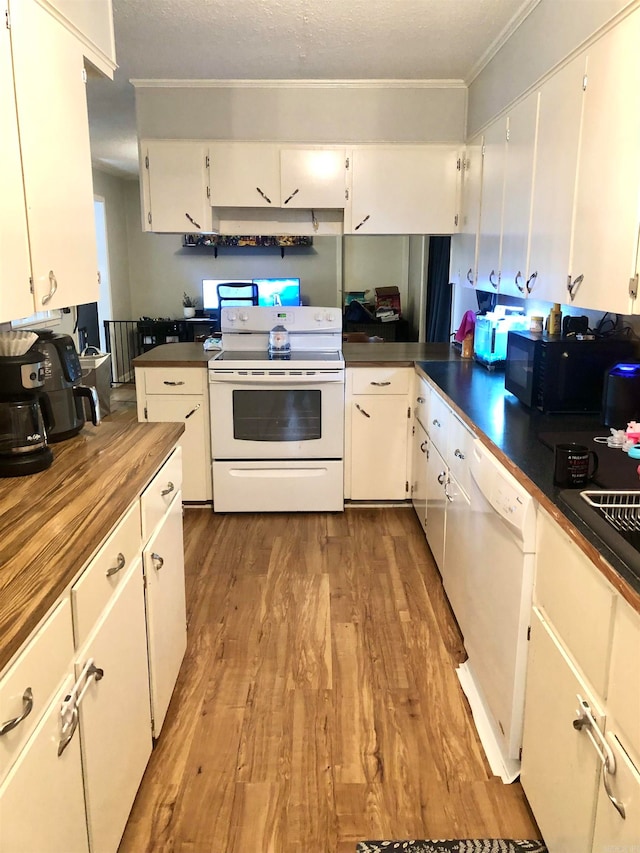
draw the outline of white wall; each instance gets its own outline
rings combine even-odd
[[[467,138],[471,138],[494,117],[538,81],[626,6],[630,5],[631,0],[541,0],[538,4],[494,57],[470,85],[468,103]]]

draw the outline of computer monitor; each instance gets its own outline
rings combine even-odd
[[[260,306],[272,306],[276,305],[289,306],[298,306],[301,304],[300,283],[300,278],[264,278],[262,279],[253,279],[253,283],[258,284],[258,297]]]
[[[203,308],[205,314],[210,314],[218,311],[219,307],[217,288],[218,284],[229,284],[231,280],[227,278],[218,280],[212,279],[206,279],[202,280]],[[231,283],[238,283],[249,284],[253,283],[251,279],[234,279]]]

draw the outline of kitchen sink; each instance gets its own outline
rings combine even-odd
[[[560,502],[565,504],[613,554],[622,565],[620,572],[636,589],[640,588],[640,490],[606,490],[565,490],[559,493]],[[603,550],[604,556],[608,558],[607,552]]]

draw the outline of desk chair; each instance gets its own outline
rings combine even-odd
[[[218,298],[219,308],[249,305],[258,305],[258,288],[257,284],[244,282],[230,282],[218,284],[216,289]]]

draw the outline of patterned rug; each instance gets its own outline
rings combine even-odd
[[[390,853],[390,851],[400,851],[400,853],[548,853],[547,849],[543,842],[538,840],[480,839],[456,840],[417,840],[395,841],[373,841],[359,842],[356,849],[356,853]]]

